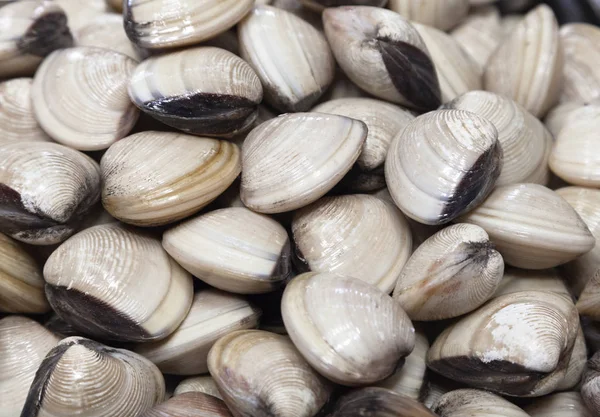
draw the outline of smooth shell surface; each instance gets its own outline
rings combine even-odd
[[[331,417],[437,417],[423,405],[417,401],[394,392],[383,388],[372,387],[353,391],[340,398],[337,403]]]
[[[82,28],[88,25],[97,17],[106,13],[110,10],[105,0],[53,0],[66,12],[69,27],[75,34]]]
[[[564,80],[560,102],[588,102],[600,97],[600,29],[592,25],[581,23],[571,23],[561,26],[560,31],[560,37],[564,50],[565,61],[563,74]]]
[[[403,16],[409,20],[420,23],[446,31],[453,28],[467,16],[469,11],[469,0],[389,0],[389,8]]]
[[[552,394],[543,398],[537,399],[530,405],[524,408],[530,417],[593,417],[592,413],[585,405],[579,392],[563,392]]]
[[[600,415],[600,351],[597,351],[587,363],[587,368],[584,373],[581,388],[581,394],[584,402],[593,415]]]
[[[481,73],[483,73],[488,60],[502,40],[503,36],[499,11],[494,5],[490,5],[476,8],[463,22],[451,32],[451,35],[471,57],[479,66]]]
[[[568,296],[570,293],[566,285],[558,273],[555,269],[528,270],[511,267],[505,269],[504,274],[496,292],[494,293],[493,297],[524,291],[536,290],[541,291],[548,291]]]
[[[199,392],[211,395],[217,398],[222,399],[221,395],[212,377],[210,376],[200,376],[194,377],[187,378],[180,382],[177,386],[174,392],[174,396],[188,392]]]
[[[126,55],[135,60],[139,60],[144,57],[145,53],[140,49],[134,46],[126,35],[123,25],[123,15],[114,13],[107,13],[98,16],[88,24],[84,26],[76,33],[77,45],[82,46],[99,47],[113,50]]]
[[[139,415],[139,417],[231,417],[229,410],[223,401],[210,395],[203,394],[198,392],[188,392],[188,393],[177,395],[166,401]]]
[[[432,410],[442,417],[530,417],[527,413],[520,408],[499,396],[486,391],[471,389],[459,389],[444,394],[434,405]]]
[[[572,389],[578,386],[585,370],[588,357],[588,355],[585,337],[582,327],[580,325],[571,356],[569,360],[566,372],[564,377],[558,385],[556,389],[558,391]]]

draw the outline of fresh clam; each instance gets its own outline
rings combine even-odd
[[[470,5],[469,0],[389,0],[389,8],[405,17],[406,19],[433,27],[437,28],[444,31],[451,29],[461,22],[468,14]]]
[[[600,321],[600,265],[596,265],[597,269],[594,275],[589,280],[583,290],[576,304],[578,310],[581,315],[589,317],[596,321]]]
[[[162,402],[165,394],[165,383],[162,375],[154,365],[144,358],[127,350],[112,348],[91,340],[79,337],[70,337],[63,340],[47,354],[40,366],[31,385],[21,417],[82,416],[97,417],[136,417],[156,404]]]
[[[536,400],[530,405],[524,408],[530,417],[594,417],[591,411],[585,405],[579,392],[560,392]]]
[[[456,224],[443,229],[420,245],[406,263],[396,284],[393,295],[412,320],[424,321],[445,319],[459,316],[476,309],[493,296],[502,278],[504,269],[503,257],[496,251],[487,234],[482,228],[469,224]]]
[[[257,116],[258,104],[262,101],[263,93],[260,81],[253,69],[244,61],[232,53],[223,49],[212,47],[197,47],[149,58],[143,61],[133,72],[129,89],[129,95],[134,104],[149,115],[166,124],[189,133],[204,135],[230,137],[249,129]]]
[[[140,60],[145,55],[141,50],[133,45],[125,33],[123,26],[123,15],[114,13],[107,13],[98,16],[87,25],[83,26],[76,34],[77,46],[84,46],[99,47],[117,51],[130,57],[135,60]]]
[[[330,272],[360,279],[377,287],[388,294],[393,288],[412,250],[412,237],[407,221],[396,207],[375,197],[367,195],[345,195],[347,196],[326,197],[299,211],[295,215],[291,226],[296,247],[296,254],[309,270],[316,272]]]
[[[212,377],[210,376],[199,376],[195,377],[192,377],[185,379],[178,384],[174,392],[174,396],[188,392],[198,392],[210,395],[220,399],[222,399],[221,395]]]
[[[503,295],[510,294],[522,291],[528,291],[532,290],[547,291],[568,296],[570,295],[568,288],[555,269],[532,270],[528,270],[511,267],[505,269],[504,274],[496,292],[494,293],[493,298]]]
[[[530,417],[525,411],[501,397],[486,391],[473,389],[459,389],[444,394],[431,409],[441,417]]]
[[[386,160],[385,173],[389,191],[398,207],[408,216],[421,223],[432,225],[447,223],[476,207],[483,201],[492,190],[503,166],[503,153],[498,138],[498,131],[491,122],[473,113],[460,110],[439,110],[422,115],[413,120],[393,141]]]
[[[334,387],[313,370],[296,349],[293,344],[287,337],[259,330],[245,330],[231,333],[223,337],[214,345],[209,354],[208,362],[209,370],[234,417],[313,417],[327,401]]]
[[[95,18],[110,11],[110,9],[104,0],[54,0],[65,12],[67,16],[69,25],[74,34],[84,27],[91,23]]]
[[[165,402],[154,407],[139,415],[139,417],[227,417],[231,417],[229,410],[223,401],[210,395],[197,392],[190,392],[175,396]]]
[[[338,400],[331,417],[438,417],[416,400],[383,388],[375,387],[369,387],[350,392]]]
[[[47,142],[16,142],[0,146],[0,232],[27,243],[39,245],[47,245],[59,243],[74,233],[83,216],[100,198],[100,171],[97,163],[87,156],[77,151],[58,144]]]
[[[441,104],[441,93],[435,66],[424,42],[415,28],[401,16],[389,10],[365,6],[349,7],[327,8],[323,13],[325,33],[338,63],[343,70],[354,83],[374,96],[420,110],[433,110]]]
[[[377,7],[385,7],[389,0],[300,0],[301,3],[308,8],[318,12],[322,12],[325,8],[342,6],[351,5],[360,6],[358,5]]]
[[[584,402],[594,416],[600,415],[600,350],[594,354],[594,356],[587,362],[587,367],[584,373],[581,388],[581,394]]]
[[[51,141],[50,137],[42,130],[34,116],[32,107],[31,92],[32,78],[14,78],[0,83],[0,144],[12,142],[47,141]]]
[[[268,121],[255,128],[247,137],[242,148],[242,164],[241,199],[248,208],[261,213],[281,213],[305,206],[317,200],[334,187],[351,168],[360,155],[367,135],[367,125],[360,121],[341,116],[318,113],[295,113],[283,115]]]
[[[565,375],[562,381],[558,384],[557,389],[558,391],[571,389],[577,386],[581,380],[585,369],[588,356],[584,333],[582,328],[580,325],[571,356],[569,360]]]
[[[46,294],[52,307],[62,318],[87,334],[106,339],[128,341],[145,341],[165,338],[179,326],[189,311],[193,295],[193,287],[191,275],[181,268],[162,248],[158,239],[124,227],[115,223],[93,227],[78,233],[54,251],[44,266],[44,277],[46,281]]]
[[[560,31],[560,36],[564,51],[565,58],[564,71],[564,82],[561,97],[561,102],[589,102],[600,97],[600,51],[596,48],[600,41],[600,30],[597,26],[581,23],[571,23],[561,26]]]
[[[241,171],[239,148],[234,144],[221,140],[195,137],[190,135],[168,132],[148,131],[132,135],[112,145],[102,158],[101,164],[103,181],[102,200],[105,209],[113,216],[122,221],[140,226],[153,226],[167,224],[192,215],[208,204],[229,187]]]
[[[564,126],[571,120],[571,116],[576,113],[577,110],[586,105],[578,102],[566,102],[564,103],[560,103],[550,110],[544,120],[545,125],[552,134],[554,138],[556,138]],[[597,100],[593,103],[596,104]]]

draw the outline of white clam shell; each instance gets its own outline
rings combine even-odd
[[[530,405],[524,408],[530,417],[593,417],[594,415],[585,405],[579,392],[562,392],[549,395],[545,397],[536,400]]]
[[[561,130],[570,119],[572,114],[574,114],[576,110],[585,105],[578,102],[568,102],[564,103],[561,103],[552,108],[547,115],[544,120],[545,125],[552,134],[555,139],[557,137]]]
[[[388,8],[400,14],[409,20],[431,26],[446,31],[453,28],[463,20],[468,14],[470,5],[469,0],[389,0]]]
[[[560,102],[589,102],[600,97],[600,51],[596,48],[600,41],[600,30],[597,26],[581,23],[571,23],[563,25],[560,29],[560,36],[564,51],[565,61],[563,73],[564,81]]]
[[[593,415],[597,416],[600,412],[600,350],[594,354],[594,356],[588,361],[586,370],[584,373],[581,388],[581,394],[584,402]]]
[[[197,392],[190,392],[183,394],[174,396],[165,402],[155,406],[140,415],[138,417],[231,417],[229,410],[223,401],[215,397]]]
[[[447,393],[437,400],[432,409],[435,412],[441,417],[529,417],[529,415],[522,409],[501,397],[486,391],[471,389],[459,389]]]
[[[199,392],[211,395],[217,398],[222,399],[221,395],[212,377],[208,375],[206,376],[200,376],[187,378],[183,380],[179,383],[175,389],[174,396],[188,392]]]
[[[123,25],[123,18],[122,14],[110,13],[106,13],[97,16],[88,24],[80,28],[76,33],[76,42],[78,46],[82,46],[99,47],[114,50],[130,57],[135,60],[139,60],[146,56],[144,52],[132,44],[125,32]],[[118,1],[117,2],[122,4],[122,2]]]
[[[335,7],[349,5],[359,5],[377,7],[385,7],[389,0],[299,0],[304,6],[316,12],[322,12],[325,8],[330,7]]]
[[[109,10],[108,6],[104,0],[54,0],[65,12],[67,16],[69,26],[74,33],[76,33],[82,28],[86,26],[90,23],[97,17],[108,12]]]
[[[570,292],[558,273],[555,269],[528,270],[511,267],[505,269],[504,274],[496,292],[494,293],[493,298],[503,295],[510,294],[522,291],[526,291],[535,290],[552,292],[569,296]]]

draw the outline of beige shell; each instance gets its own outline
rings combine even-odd
[[[555,269],[529,270],[511,267],[505,269],[504,274],[496,292],[494,293],[493,298],[522,291],[529,291],[533,290],[555,292],[553,293],[562,294],[566,296],[570,295],[568,288]]]
[[[329,89],[322,98],[324,102],[329,101],[334,101],[340,99],[363,98],[368,98],[368,94],[351,81],[343,72],[340,68],[337,70],[333,83]]]
[[[341,116],[318,113],[293,113],[279,116],[260,125],[249,134],[242,147],[242,166],[241,199],[248,208],[261,213],[279,213],[293,210],[307,205],[317,200],[334,187],[350,169],[359,157],[367,135],[367,126],[360,121]]]
[[[536,400],[531,404],[524,408],[530,417],[594,417],[591,411],[585,405],[579,392],[562,392],[549,395],[545,397]]]
[[[300,3],[311,10],[317,12],[322,12],[325,8],[330,7],[335,7],[347,5],[357,5],[376,7],[385,7],[389,0],[299,0]]]
[[[565,77],[560,102],[589,102],[600,97],[600,51],[597,47],[600,43],[600,29],[593,25],[581,23],[569,23],[560,27],[560,37],[564,50],[565,61],[563,73]]]
[[[59,338],[36,322],[26,317],[11,315],[0,320],[0,417],[19,417],[26,399],[28,390],[40,365],[49,351],[59,342]]]
[[[54,0],[66,13],[68,20],[68,25],[75,35],[81,28],[86,26],[92,22],[97,17],[110,11],[110,9],[104,0]]]
[[[581,394],[584,402],[593,415],[596,416],[600,414],[600,350],[594,354],[594,356],[587,362],[587,367],[584,373],[581,388]]]
[[[139,415],[139,417],[227,417],[231,417],[229,410],[223,401],[215,397],[197,392],[189,392],[184,394],[174,396],[165,402],[155,406],[154,407]]]
[[[310,23],[310,24],[321,31],[323,30],[323,25],[321,15],[308,8],[303,5],[302,0],[261,0],[257,0],[255,4],[269,4],[274,7],[288,11]]]
[[[153,226],[167,224],[192,215],[208,204],[229,187],[241,171],[240,151],[237,146],[225,141],[169,132],[149,131],[132,135],[114,144],[104,155],[101,162],[103,182],[102,201],[105,208],[111,215],[122,221],[140,226]]]
[[[355,417],[360,416],[383,417],[437,417],[423,405],[415,400],[384,388],[376,387],[370,387],[361,389],[354,390],[339,399],[330,417]]]
[[[555,139],[557,137],[561,130],[570,119],[572,114],[578,109],[587,104],[583,104],[576,102],[568,102],[564,103],[561,103],[552,108],[548,113],[544,120],[545,125],[552,134]]]
[[[570,297],[544,291],[523,291],[495,298],[479,309],[446,328],[437,338],[429,350],[427,359],[428,367],[445,376],[481,389],[486,389],[512,396],[540,396],[554,391],[564,378],[575,342],[579,326],[579,317]]]
[[[309,110],[318,100],[332,82],[335,71],[335,62],[327,41],[321,32],[302,19],[287,11],[277,8],[263,5],[255,7],[238,26],[238,33],[241,55],[256,71],[265,89],[265,100],[281,112],[296,112]]]
[[[460,218],[461,222],[476,224],[486,230],[507,264],[526,269],[546,269],[568,262],[590,251],[595,246],[595,239],[579,215],[560,195],[542,185],[534,184],[514,184],[496,188],[483,204],[468,214]]]
[[[217,398],[222,399],[221,395],[212,377],[210,376],[199,376],[187,378],[180,382],[175,389],[174,396],[188,392],[199,392],[211,395]]]
[[[56,51],[46,58],[36,73],[31,90],[34,114],[41,126],[55,141],[76,149],[88,151],[106,149],[114,142],[126,136],[136,123],[138,116],[138,111],[130,101],[127,92],[127,86],[136,64],[134,60],[123,54],[110,50],[92,47],[77,47]]]
[[[345,195],[347,196],[325,197],[296,213],[291,226],[296,249],[296,254],[309,270],[316,272],[330,272],[357,278],[376,286],[386,294],[391,291],[411,252],[412,246],[412,238],[410,229],[406,220],[399,210],[392,205],[375,197],[366,195]]]
[[[112,416],[127,417],[136,417],[148,409],[163,401],[165,394],[165,383],[162,375],[156,367],[146,359],[132,352],[122,349],[116,349],[82,337],[70,337],[63,340],[47,354],[41,365],[29,390],[22,417],[44,417],[67,416],[104,417]]]
[[[588,355],[584,332],[580,325],[571,356],[569,360],[566,372],[564,377],[555,390],[559,391],[571,389],[579,385],[586,366]]]
[[[459,389],[444,394],[433,406],[432,410],[441,417],[530,417],[525,411],[503,398],[499,396],[486,391],[473,389]]]
[[[82,153],[58,144],[47,142],[16,142],[0,147],[0,232],[27,243],[39,245],[47,245],[59,243],[74,233],[81,219],[98,200],[100,195],[100,171],[97,163]]]
[[[193,295],[192,276],[178,265],[162,248],[158,239],[113,223],[90,228],[78,233],[54,251],[44,266],[44,277],[46,281],[46,294],[51,305],[62,318],[85,333],[106,339],[128,341],[145,341],[165,338],[179,326],[189,311]]]
[[[334,387],[313,370],[296,349],[291,341],[287,337],[259,330],[245,330],[231,333],[223,337],[214,345],[209,354],[209,370],[234,417],[250,416],[255,417],[313,417],[327,401]]]
[[[558,31],[558,25],[551,9],[546,5],[540,5],[528,13],[512,32],[500,45],[488,62],[484,77],[485,89],[511,98],[537,117],[543,117],[557,101],[561,92],[563,67],[563,54]]]
[[[77,46],[82,46],[99,47],[113,50],[126,55],[135,60],[141,60],[145,55],[139,48],[135,47],[126,35],[123,25],[123,18],[122,14],[110,13],[106,13],[97,16],[88,24],[80,28],[76,34],[75,33]],[[117,0],[118,4],[123,2]]]
[[[400,14],[409,20],[420,23],[446,31],[454,27],[467,17],[470,5],[469,0],[389,0],[388,8]]]
[[[418,247],[408,260],[403,269],[394,289],[393,297],[404,309],[412,320],[424,321],[439,320],[456,317],[474,310],[490,299],[496,290],[503,276],[504,264],[502,257],[494,248],[486,232],[478,226],[467,224],[457,224],[445,228],[435,234]]]

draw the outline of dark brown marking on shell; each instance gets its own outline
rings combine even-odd
[[[291,250],[290,239],[288,238],[282,248],[281,252],[279,256],[272,272],[271,277],[276,280],[275,287],[278,287],[280,282],[283,285],[287,283],[290,279],[292,275],[292,257]]]
[[[388,0],[313,0],[314,2],[319,4],[325,7],[352,6],[364,6],[379,7],[383,7],[387,4]]]
[[[67,18],[65,14],[60,12],[45,13],[33,23],[22,37],[17,43],[18,49],[24,54],[30,54],[41,57],[45,57],[55,50],[66,48],[73,46],[73,38],[67,24]]]
[[[343,397],[339,400],[331,417],[436,417],[426,407],[416,401],[387,389],[372,387],[353,391]]]
[[[466,252],[468,259],[477,264],[484,266],[488,264],[489,260],[492,256],[499,256],[499,253],[495,249],[495,245],[490,241],[480,241],[476,242],[466,242],[467,247],[465,252]]]
[[[333,195],[340,195],[360,193],[369,193],[380,190],[386,187],[386,182],[384,173],[382,170],[378,169],[368,172],[361,170],[356,163],[353,167],[342,179],[328,194]]]

